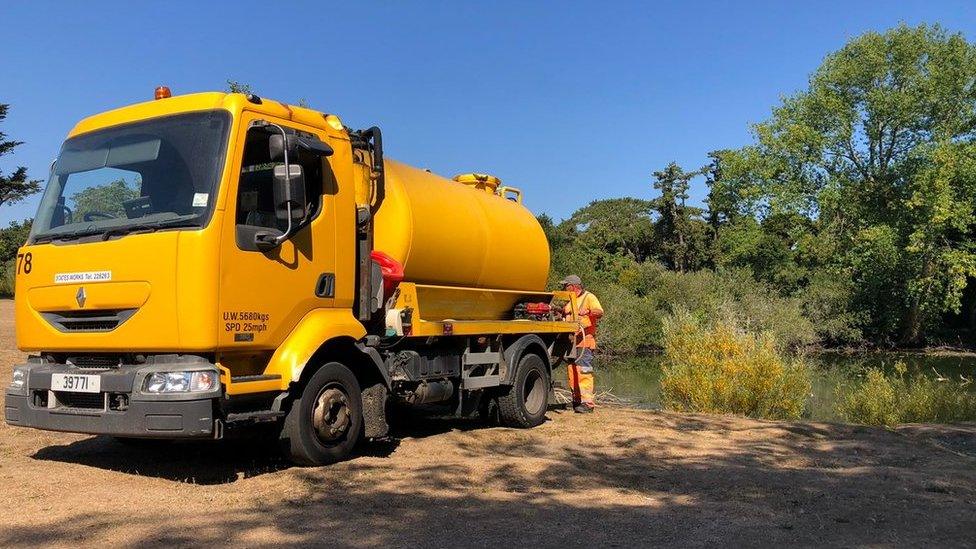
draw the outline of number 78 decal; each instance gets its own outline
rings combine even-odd
[[[32,252],[28,252],[25,254],[18,254],[17,257],[18,260],[17,265],[17,274],[20,274],[22,272],[25,274],[29,274],[32,269]]]

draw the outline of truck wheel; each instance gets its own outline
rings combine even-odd
[[[549,394],[551,385],[549,370],[542,358],[535,354],[527,353],[521,357],[516,371],[513,385],[497,397],[499,419],[504,426],[526,428],[540,425],[544,420],[548,405]]]
[[[361,437],[363,426],[361,391],[357,379],[348,368],[338,362],[329,362],[312,375],[298,399],[294,401],[284,421],[280,438],[284,451],[295,464],[312,466],[334,463],[347,458]]]

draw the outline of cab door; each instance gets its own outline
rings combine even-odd
[[[241,143],[232,168],[237,177],[231,177],[221,244],[219,302],[220,320],[218,342],[223,351],[275,349],[304,315],[312,309],[333,306],[335,301],[336,183],[329,157],[303,156],[288,159],[290,164],[300,164],[303,169],[307,207],[305,218],[296,224],[297,232],[273,249],[262,251],[254,241],[257,234],[283,234],[288,224],[276,215],[274,184],[274,166],[284,164],[271,148],[270,136],[281,129],[313,135],[324,141],[327,137],[318,130],[288,121],[245,112],[237,142]]]

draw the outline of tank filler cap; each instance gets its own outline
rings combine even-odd
[[[467,173],[454,176],[453,181],[467,185],[494,194],[496,190],[501,184],[501,179],[492,175],[480,173]]]

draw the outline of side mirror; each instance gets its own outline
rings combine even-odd
[[[284,233],[277,231],[261,231],[254,234],[254,246],[264,253],[277,247],[294,232],[294,227],[304,219],[307,208],[303,168],[297,164],[280,164],[273,167],[273,193],[277,220],[287,222],[287,228]]]
[[[268,136],[269,157],[272,162],[284,162],[273,167],[273,195],[277,220],[287,223],[287,228],[282,234],[278,231],[262,231],[254,234],[254,245],[258,250],[267,251],[274,249],[293,234],[297,225],[305,218],[308,208],[302,162],[310,160],[309,155],[319,158],[333,155],[333,148],[313,135],[302,136],[295,133],[289,133],[278,125],[265,122],[260,125],[279,131]]]
[[[276,215],[279,220],[285,221],[300,222],[305,216],[307,207],[303,169],[301,165],[295,164],[280,164],[274,166],[273,172],[274,180],[274,198],[276,206]]]

